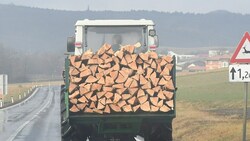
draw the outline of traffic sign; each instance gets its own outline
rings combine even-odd
[[[237,64],[235,65],[229,65],[229,81],[232,82],[250,82],[250,65],[244,64]]]
[[[230,63],[250,63],[250,36],[248,32],[246,32],[238,45],[230,61]]]

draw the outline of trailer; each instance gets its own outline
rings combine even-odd
[[[63,75],[65,84],[61,85],[61,132],[63,141],[81,141],[85,140],[96,141],[134,141],[137,135],[143,137],[145,141],[172,141],[172,122],[176,115],[175,105],[176,93],[176,83],[175,56],[161,56],[156,53],[158,45],[158,37],[155,30],[153,21],[144,19],[140,20],[78,20],[75,25],[76,29],[75,36],[68,38],[67,49],[67,56],[65,59],[65,69]],[[111,81],[107,81],[114,76],[109,74],[112,71],[119,73]],[[151,67],[155,76],[146,76]],[[111,96],[102,95],[96,96],[99,93],[106,93],[107,90]],[[135,56],[133,61],[128,61],[127,56]],[[146,58],[156,63],[151,64],[144,60]],[[136,101],[131,104],[128,100],[133,98]],[[98,105],[103,98],[105,100],[104,104]],[[145,84],[155,87],[154,91]],[[102,58],[106,52],[110,56]],[[84,92],[86,86],[89,88],[88,92]],[[117,78],[121,73],[126,75],[121,75],[122,79]],[[130,89],[137,90],[131,94]],[[116,92],[123,87],[124,91]],[[133,67],[132,62],[135,62],[136,68]],[[118,48],[113,45],[114,43],[118,44]],[[126,58],[125,65],[122,57]],[[135,86],[131,85],[135,80]],[[117,110],[113,107],[114,105],[119,109]],[[111,92],[107,88],[112,88]],[[154,99],[157,98],[156,105]],[[113,58],[110,62],[106,61]],[[169,98],[166,93],[171,95]],[[104,72],[101,76],[98,74]],[[110,109],[105,111],[106,107]],[[103,64],[108,62],[109,65]],[[105,80],[105,84],[101,79]],[[156,84],[153,80],[157,80]],[[144,62],[144,65],[139,65]],[[86,99],[83,102],[82,98]],[[124,108],[126,106],[131,108]],[[131,82],[126,81],[131,80]]]

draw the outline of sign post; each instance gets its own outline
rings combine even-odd
[[[247,118],[247,109],[248,95],[248,82],[245,82],[245,95],[244,100],[245,98],[245,103],[243,117],[244,117],[243,122],[243,141],[246,141],[246,132]]]
[[[234,64],[229,66],[229,81],[232,82],[244,82],[245,94],[244,99],[245,105],[244,103],[243,126],[243,135],[242,140],[245,141],[246,141],[247,114],[247,110],[248,94],[248,82],[250,82],[250,64],[249,66],[250,60],[250,36],[248,32],[246,32],[238,45],[230,61],[230,64]]]

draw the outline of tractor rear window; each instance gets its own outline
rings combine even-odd
[[[87,34],[83,40],[87,40],[85,43],[87,44],[87,48],[92,50],[93,51],[97,51],[102,45],[106,43],[111,44],[114,51],[118,50],[120,46],[124,45],[128,45],[128,44],[132,45],[138,43],[138,42],[142,44],[140,45],[143,45],[145,38],[144,39],[143,27],[122,27],[119,26],[115,27],[87,27]]]

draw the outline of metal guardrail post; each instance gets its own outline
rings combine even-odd
[[[3,106],[3,101],[4,100],[0,99],[0,108],[4,107]]]

